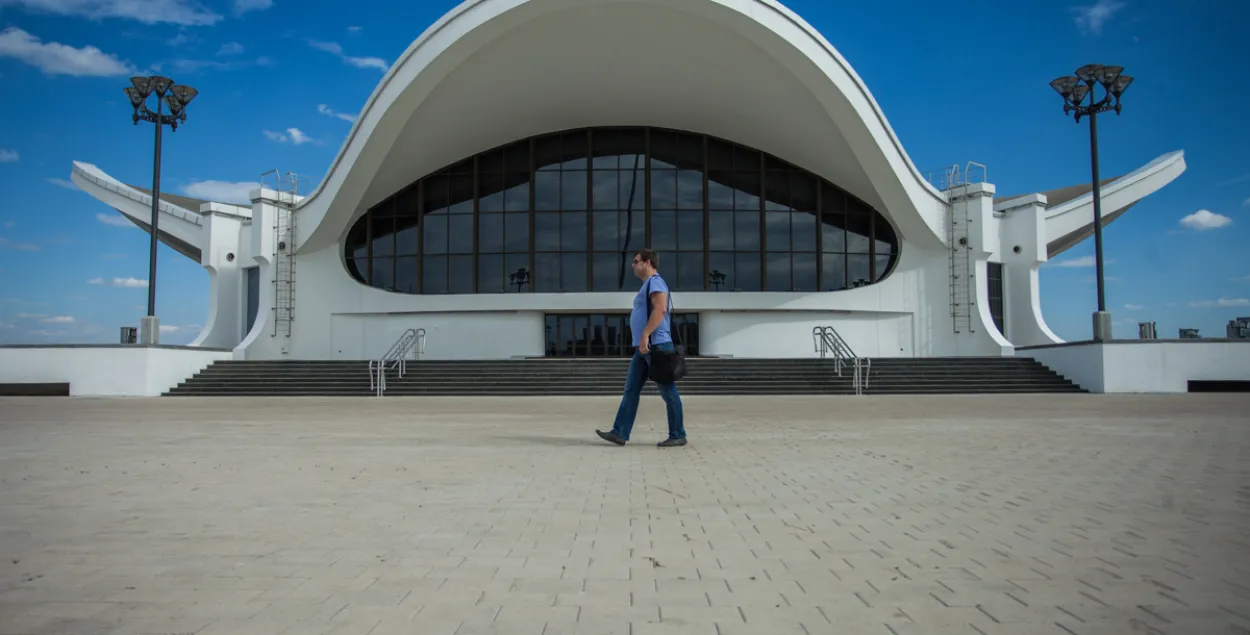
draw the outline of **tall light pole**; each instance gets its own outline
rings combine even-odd
[[[156,268],[157,262],[162,131],[166,124],[175,132],[180,122],[186,122],[186,108],[199,92],[190,86],[174,84],[172,79],[160,76],[146,77],[131,77],[132,86],[123,89],[134,108],[132,119],[136,126],[141,119],[155,124],[155,140],[150,237],[148,296],[147,314],[140,323],[140,345],[154,345],[159,343],[159,323],[155,315]],[[153,112],[145,104],[151,94],[156,94],[157,111]],[[168,105],[171,113],[167,115],[162,113],[162,102]]]
[[[1122,74],[1123,67],[1092,64],[1077,69],[1075,76],[1060,77],[1050,83],[1051,87],[1064,98],[1064,114],[1073,114],[1078,124],[1083,116],[1089,117],[1092,172],[1092,189],[1096,259],[1097,311],[1093,316],[1093,339],[1099,341],[1112,339],[1111,316],[1106,310],[1105,303],[1100,186],[1096,114],[1114,109],[1118,117],[1121,111],[1120,97],[1133,81],[1132,77]],[[1095,100],[1095,87],[1100,84],[1104,87],[1104,96],[1099,100]],[[1084,103],[1087,95],[1090,103]]]

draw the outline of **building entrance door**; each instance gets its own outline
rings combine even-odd
[[[570,314],[546,314],[545,325],[545,355],[549,357],[628,357],[633,355],[633,341],[628,313]],[[698,352],[698,314],[674,314],[670,322],[686,356],[696,356]]]

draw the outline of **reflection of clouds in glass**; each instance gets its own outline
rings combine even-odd
[[[651,190],[650,201],[653,209],[675,209],[677,200],[677,172],[673,170],[661,170],[653,169],[651,175]]]
[[[677,201],[679,209],[688,210],[701,210],[703,206],[703,177],[701,171],[691,170],[682,170],[677,173],[677,184],[678,194]]]
[[[715,180],[709,174],[708,193],[708,208],[714,210],[732,210],[735,196],[731,183],[726,183]]]
[[[818,268],[824,272],[823,290],[844,289],[870,277],[881,279],[896,258],[897,238],[890,224],[867,206],[818,177],[757,151],[699,135],[652,129],[649,140],[645,129],[597,129],[563,133],[517,142],[458,163],[411,186],[380,205],[350,231],[345,248],[351,275],[375,286],[418,292],[418,272],[429,293],[473,292],[475,282],[479,292],[635,290],[629,263],[635,250],[648,246],[661,252],[663,270],[676,290],[703,289],[715,271],[725,276],[719,290],[815,290]],[[477,186],[477,258],[474,254],[473,190]],[[516,286],[508,276],[533,267],[533,274]],[[530,263],[531,221],[534,225],[535,262]],[[419,234],[416,223],[419,208],[427,211]],[[650,243],[645,208],[651,212]],[[650,191],[644,166],[650,161]],[[815,209],[826,211],[818,222]],[[704,206],[705,171],[708,196]]]

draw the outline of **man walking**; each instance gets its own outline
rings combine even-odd
[[[649,376],[652,349],[674,352],[675,348],[671,333],[671,323],[669,311],[669,288],[658,272],[658,255],[650,249],[643,249],[635,254],[632,265],[634,274],[644,282],[633,300],[630,324],[635,349],[626,377],[623,396],[612,429],[607,432],[595,430],[600,437],[618,445],[625,445],[634,426],[641,390]],[[667,409],[668,438],[657,445],[661,447],[685,446],[687,442],[683,422],[682,404],[675,383],[657,383]]]

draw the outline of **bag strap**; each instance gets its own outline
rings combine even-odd
[[[671,291],[666,294],[669,312],[668,317],[670,324],[670,333],[673,337],[675,346],[681,346],[679,331],[674,325],[672,321],[672,304]],[[646,285],[646,294],[645,294],[647,310],[647,319],[648,323],[652,310],[652,302],[650,297],[651,283],[655,275],[648,279]]]

